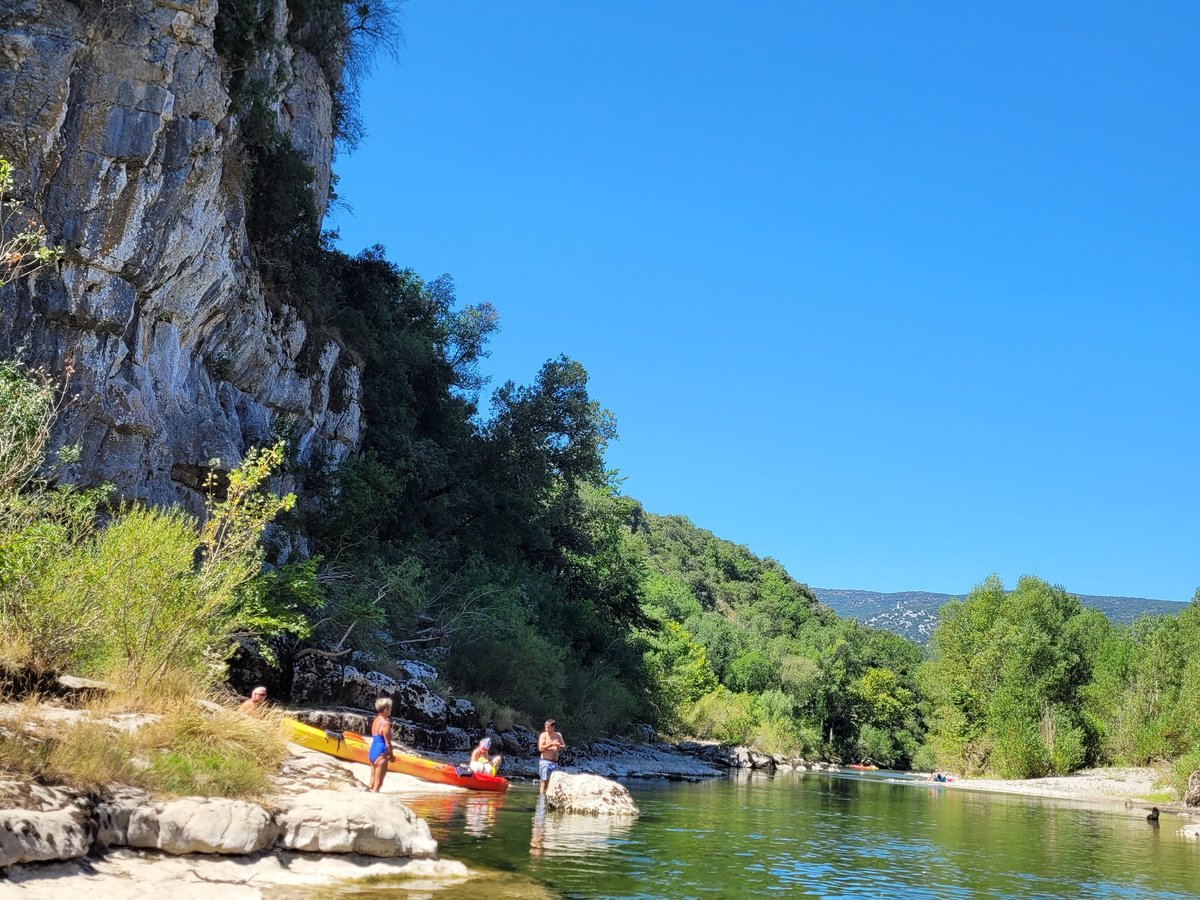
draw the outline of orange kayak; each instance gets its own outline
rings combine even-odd
[[[480,791],[503,792],[508,789],[508,781],[504,778],[472,773],[464,765],[460,776],[458,767],[425,759],[421,757],[396,751],[394,759],[389,764],[389,771],[402,773],[428,781]],[[283,719],[283,728],[287,739],[299,745],[349,761],[369,765],[369,739],[352,732],[331,732],[291,719]]]
[[[480,774],[472,772],[464,766],[460,767],[445,763],[440,763],[417,756],[396,751],[388,767],[390,772],[398,772],[431,782],[467,788],[480,791],[503,792],[508,789],[508,781],[501,777]],[[344,732],[345,743],[354,750],[361,750],[365,757],[369,749],[369,740],[365,737],[352,732]]]

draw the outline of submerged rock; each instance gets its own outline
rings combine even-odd
[[[623,785],[597,775],[577,774],[556,771],[551,774],[546,793],[546,802],[548,807],[570,813],[582,813],[595,815],[637,816],[639,811],[629,792]]]

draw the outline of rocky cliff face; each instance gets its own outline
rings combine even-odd
[[[66,471],[76,481],[113,483],[122,497],[193,505],[213,459],[227,469],[249,448],[290,432],[302,462],[316,454],[339,463],[358,445],[362,431],[359,372],[334,342],[316,338],[293,308],[267,298],[247,240],[238,123],[229,96],[230,73],[214,48],[215,0],[5,0],[0,5],[0,154],[18,166],[18,191],[28,210],[68,252],[59,268],[0,288],[0,356],[15,356],[69,379],[68,400],[57,427],[56,442],[80,444],[82,457]],[[276,36],[254,61],[275,85],[269,111],[313,170],[316,207],[324,212],[333,146],[331,88],[315,58],[287,41],[287,4],[277,1],[272,18]]]

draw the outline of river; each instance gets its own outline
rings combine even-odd
[[[684,897],[793,896],[833,898],[1194,898],[1200,896],[1200,846],[1176,835],[1185,820],[1167,814],[1155,828],[1138,809],[969,791],[925,784],[889,772],[842,776],[822,773],[788,773],[771,778],[735,776],[697,783],[633,782],[628,785],[643,813],[633,824],[544,812],[532,787],[517,784],[506,796],[448,794],[409,802],[429,822],[445,856],[494,873],[480,883],[448,891],[455,897],[537,896]],[[373,896],[401,897],[430,894],[394,887],[369,890]]]

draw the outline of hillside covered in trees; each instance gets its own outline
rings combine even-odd
[[[823,602],[840,615],[852,617],[870,627],[886,629],[925,645],[937,624],[939,611],[949,600],[962,598],[954,595],[921,591],[908,591],[885,593],[864,590],[819,588],[813,587],[813,592]],[[1100,610],[1114,623],[1129,624],[1146,615],[1173,615],[1182,611],[1182,604],[1172,601],[1128,597],[1085,595],[1081,594],[1077,597],[1084,606]]]
[[[447,687],[472,696],[485,716],[536,720],[552,712],[577,741],[646,721],[668,734],[703,736],[778,752],[1023,775],[1065,771],[1088,763],[1194,759],[1200,752],[1200,601],[1174,614],[1116,626],[1063,590],[1031,577],[1008,592],[994,577],[943,609],[927,651],[903,638],[838,616],[780,566],[674,516],[655,516],[622,492],[604,452],[617,435],[616,417],[590,394],[586,367],[556,346],[527,385],[508,380],[491,390],[484,366],[501,314],[486,303],[461,303],[450,276],[427,280],[389,259],[382,246],[350,254],[320,227],[331,184],[284,130],[278,85],[259,60],[267,50],[310,51],[331,91],[331,141],[353,137],[353,80],[343,71],[344,53],[373,35],[389,4],[292,3],[274,7],[292,17],[274,24],[253,2],[220,3],[211,49],[223,67],[213,106],[239,124],[227,159],[214,159],[211,175],[236,162],[220,185],[239,229],[255,272],[228,307],[305,326],[275,366],[302,381],[321,411],[272,407],[270,466],[257,466],[251,489],[227,468],[164,464],[156,470],[160,482],[178,468],[212,515],[234,496],[255,510],[232,563],[191,578],[194,557],[215,540],[181,511],[168,514],[175,551],[156,569],[121,542],[141,536],[128,517],[105,517],[122,497],[65,491],[41,463],[65,370],[41,378],[17,363],[1,370],[10,397],[38,397],[35,414],[16,416],[22,404],[7,402],[9,445],[32,447],[7,484],[9,517],[0,523],[0,619],[19,667],[63,633],[85,646],[68,646],[45,667],[86,664],[102,675],[128,662],[127,608],[112,607],[102,641],[73,628],[83,597],[112,596],[110,553],[121,559],[122,582],[143,586],[138,607],[155,627],[187,621],[173,610],[218,608],[188,656],[197,668],[236,639],[255,643],[285,673],[302,652],[361,653],[378,668],[412,657],[434,662]],[[228,343],[197,350],[192,375],[170,398],[238,396],[244,413],[263,369],[243,365],[232,351],[249,344],[230,318]],[[43,285],[27,274],[5,286],[5,309],[30,309]],[[276,467],[296,489],[296,502],[268,502],[259,489]],[[144,329],[177,335],[176,311],[146,307]],[[104,430],[124,446],[146,441],[154,423]],[[341,414],[361,409],[364,439],[339,431]],[[37,238],[49,280],[59,252]],[[268,431],[267,412],[248,417]],[[334,23],[338,41],[320,40]]]

